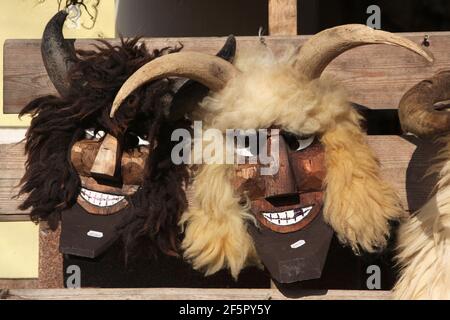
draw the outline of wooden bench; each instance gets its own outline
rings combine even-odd
[[[419,57],[404,49],[385,45],[368,46],[354,49],[337,58],[324,72],[324,76],[332,77],[344,85],[350,93],[351,101],[371,109],[396,109],[403,94],[416,83],[443,69],[450,69],[450,32],[427,33],[430,44],[428,48],[435,57],[435,64],[430,66]],[[380,160],[383,177],[395,187],[401,197],[404,207],[413,212],[423,205],[435,183],[435,177],[423,178],[437,149],[433,144],[405,135],[372,135],[367,137],[368,142]],[[56,92],[46,74],[40,54],[40,40],[7,40],[4,46],[4,113],[16,114],[29,101],[42,95]],[[226,290],[212,289],[155,289],[133,290],[85,289],[72,291],[56,290],[11,289],[0,294],[3,298],[24,299],[52,298],[69,299],[74,297],[82,299],[106,298],[161,299],[174,299],[178,297],[198,299],[280,299],[285,297],[275,289],[230,289]],[[19,189],[15,188],[24,172],[23,144],[0,144],[0,222],[9,221],[28,221],[27,213],[16,208],[22,199],[12,199]],[[271,7],[269,24],[272,34],[285,34],[283,35],[266,37],[266,43],[277,54],[282,54],[285,49],[302,44],[309,36],[286,35],[295,33],[293,24],[297,20],[292,18],[292,9],[285,11],[286,7],[274,0],[270,2]],[[155,38],[144,40],[149,49],[176,45],[182,42],[185,51],[196,51],[214,54],[224,42],[224,38]],[[322,299],[389,299],[389,292],[329,291],[327,292],[303,292],[307,298]],[[39,284],[37,279],[22,281],[15,281],[0,280],[0,287],[36,288]],[[257,37],[237,37],[238,48],[244,48],[258,41]],[[426,33],[410,33],[402,35],[419,44],[422,43]],[[92,41],[79,39],[76,43],[77,48],[88,48]],[[41,246],[41,261],[46,256]]]

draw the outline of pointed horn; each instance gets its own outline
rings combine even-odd
[[[429,62],[433,62],[433,57],[418,45],[411,41],[402,37],[385,31],[375,30],[364,25],[353,24],[349,24],[325,30],[313,36],[302,46],[294,63],[295,68],[309,79],[314,79],[319,78],[326,67],[330,63],[338,56],[346,51],[359,46],[374,44],[388,44],[403,47],[423,57]]]
[[[50,79],[60,95],[64,97],[69,95],[71,90],[71,85],[67,75],[70,68],[77,60],[74,44],[74,40],[65,40],[62,31],[65,20],[68,14],[65,10],[60,10],[48,23],[44,31],[41,46],[41,52],[44,64]]]
[[[181,119],[186,113],[191,113],[209,92],[209,88],[196,81],[190,80],[184,82],[177,91],[170,106],[169,117],[172,120]],[[236,51],[236,40],[234,36],[230,35],[221,49],[216,55],[218,57],[232,63],[234,59]]]
[[[128,96],[135,90],[141,86],[152,81],[168,77],[182,77],[191,79],[199,82],[214,91],[218,91],[225,87],[226,83],[231,79],[236,76],[239,71],[230,63],[220,58],[206,54],[194,52],[179,52],[165,55],[149,62],[136,71],[122,86],[116,96],[111,108],[110,117],[112,118],[119,107]]]
[[[450,132],[450,113],[445,110],[440,111],[435,107],[436,103],[450,101],[450,69],[439,73],[429,79],[422,81],[409,90],[403,97],[399,105],[399,116],[402,128],[405,132],[409,132],[421,137],[430,137]]]
[[[236,51],[236,40],[234,36],[235,35],[229,35],[224,45],[221,49],[216,55],[216,56],[232,63],[234,59]]]

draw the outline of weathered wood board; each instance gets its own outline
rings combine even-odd
[[[335,78],[343,83],[349,92],[351,101],[373,109],[388,108],[396,108],[401,97],[408,89],[418,82],[430,76],[439,70],[450,69],[450,32],[428,33],[430,40],[430,46],[426,49],[431,51],[435,58],[435,62],[432,66],[428,64],[420,57],[403,48],[384,45],[367,46],[353,49],[339,57],[325,70],[324,74]],[[27,102],[39,96],[55,92],[45,72],[40,53],[40,40],[7,40],[4,45],[4,113],[17,113]],[[196,51],[214,54],[224,43],[224,38],[153,38],[144,40],[148,48],[161,48],[167,46],[173,46],[183,43],[185,51]],[[278,54],[285,52],[286,48],[300,45],[310,36],[275,36],[266,38],[266,44]],[[245,48],[253,45],[260,40],[256,37],[238,37],[238,48]],[[420,45],[424,38],[425,33],[410,33],[403,35]],[[91,47],[93,40],[78,40],[76,44],[77,48],[84,49]]]
[[[0,288],[17,289],[35,289],[39,288],[39,280],[37,279],[0,279]],[[1,298],[1,293],[0,295],[0,300]]]
[[[269,34],[273,36],[276,35],[297,35],[297,0],[269,0]]]
[[[435,183],[433,177],[424,180],[425,171],[429,167],[433,157],[436,153],[437,149],[434,145],[427,142],[422,142],[411,136],[368,136],[368,141],[381,163],[383,177],[393,185],[398,192],[402,200],[405,207],[412,211],[418,209],[425,201],[432,187]],[[0,221],[23,220],[27,219],[27,212],[21,211],[17,208],[21,199],[11,199],[18,191],[17,185],[24,172],[24,164],[25,158],[23,154],[23,144],[8,144],[6,145],[0,145]]]
[[[158,288],[156,289],[13,289],[0,292],[0,299],[23,300],[120,300],[289,300],[276,289],[186,289],[178,288]],[[387,300],[391,299],[391,293],[388,291],[379,291],[325,290],[323,291],[309,291],[299,292],[298,300]]]

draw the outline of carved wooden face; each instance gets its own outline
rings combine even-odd
[[[261,225],[275,232],[282,233],[288,233],[297,231],[308,225],[318,214],[321,210],[323,205],[323,181],[326,173],[323,147],[315,137],[302,138],[286,133],[274,134],[272,129],[272,133],[268,138],[268,149],[274,142],[279,144],[279,171],[274,175],[260,175],[260,164],[248,164],[238,165],[236,172],[235,185],[240,194],[246,193],[251,201],[253,213]]]
[[[130,142],[127,142],[128,148],[123,148],[124,142],[119,142],[117,138],[109,134],[97,133],[90,131],[86,131],[86,139],[81,140],[74,144],[71,151],[71,160],[74,167],[80,176],[82,187],[76,202],[89,213],[106,215],[115,213],[122,209],[126,208],[128,204],[126,197],[135,193],[143,182],[145,165],[150,152],[148,146],[148,142],[139,137],[134,137],[135,142],[130,149]]]
[[[334,231],[325,223],[322,215],[323,203],[323,184],[326,172],[324,147],[316,137],[302,138],[283,132],[277,134],[271,133],[268,138],[268,148],[278,143],[279,149],[279,171],[274,175],[261,175],[260,164],[246,164],[237,166],[234,183],[240,194],[247,194],[251,202],[251,211],[259,223],[259,228],[249,223],[248,230],[253,239],[258,255],[270,273],[273,279],[281,283],[289,283],[306,280],[320,278]]]

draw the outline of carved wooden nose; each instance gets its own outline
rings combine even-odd
[[[270,149],[272,144],[278,142],[279,148],[279,170],[275,175],[271,176],[264,176],[265,190],[265,197],[267,198],[276,196],[281,195],[292,194],[297,192],[296,182],[290,165],[289,156],[289,152],[288,147],[285,140],[282,135],[278,134],[272,134],[268,141]]]
[[[121,154],[118,140],[114,136],[107,134],[102,142],[90,171],[92,176],[105,179],[114,179],[116,176],[116,171],[120,164]]]

